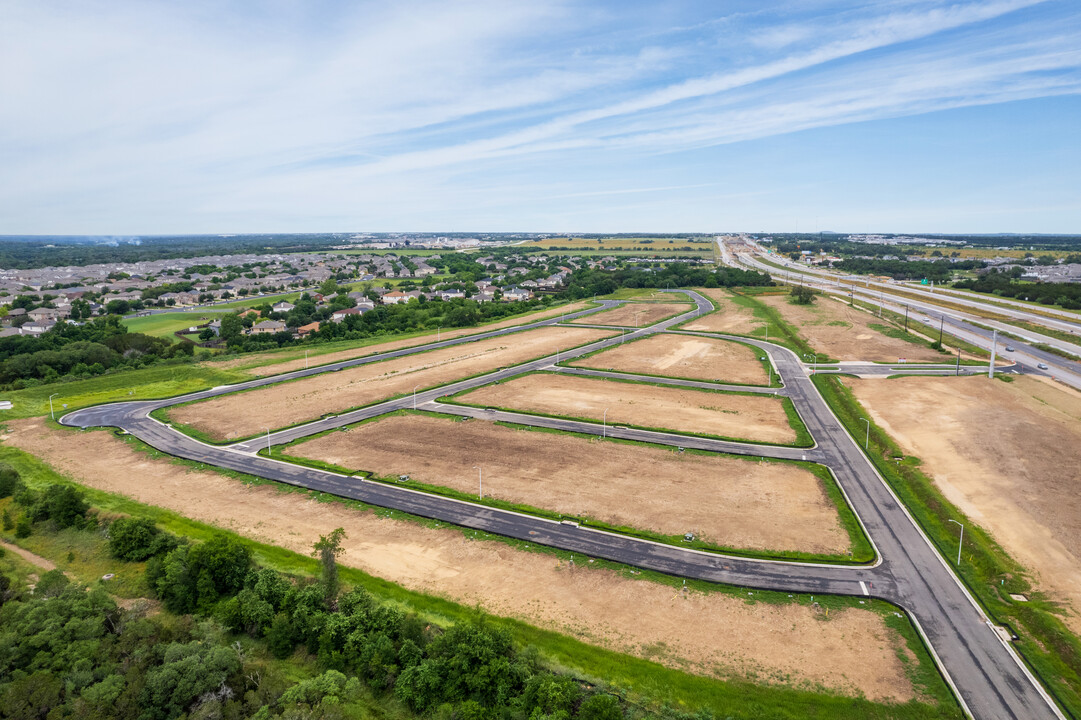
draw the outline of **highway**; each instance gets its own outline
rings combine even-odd
[[[790,350],[772,343],[741,337],[705,334],[754,346],[768,356],[784,387],[756,390],[790,397],[816,444],[810,448],[768,446],[518,413],[448,404],[439,400],[457,392],[536,371],[627,377],[622,374],[557,367],[555,363],[666,330],[712,309],[710,302],[697,293],[682,290],[696,302],[695,310],[633,332],[480,376],[369,406],[223,447],[202,443],[148,416],[158,408],[463,342],[559,323],[560,318],[294,372],[165,400],[117,403],[79,410],[61,417],[62,424],[75,427],[115,426],[172,455],[458,525],[674,575],[745,587],[814,594],[826,593],[880,597],[905,609],[924,638],[967,713],[976,718],[1063,718],[1008,644],[992,627],[952,571],[829,408],[809,377],[807,365]],[[877,561],[864,567],[750,559],[657,543],[466,502],[289,463],[255,454],[258,450],[412,406],[428,411],[726,453],[820,462],[829,467],[876,549]],[[714,383],[671,379],[662,384],[718,389]],[[950,373],[952,366],[925,367],[926,372]]]
[[[990,351],[993,343],[993,330],[1008,332],[1025,340],[999,339],[996,346],[1000,354],[1007,345],[1016,348],[1010,355],[1016,371],[1050,376],[1077,389],[1081,389],[1081,363],[1033,345],[1037,343],[1056,347],[1061,351],[1081,355],[1081,346],[995,320],[985,318],[953,308],[944,308],[929,300],[920,300],[896,295],[898,288],[882,283],[875,290],[851,284],[839,284],[834,276],[823,278],[821,273],[806,273],[804,267],[800,266],[791,271],[805,283],[823,292],[836,296],[847,297],[903,315],[907,309],[918,322],[933,326],[937,322],[944,333]],[[727,251],[721,254],[727,265],[748,267],[772,274],[775,280],[786,281],[781,271],[746,254],[733,255]],[[1008,311],[1030,322],[1061,324],[1074,327],[1081,333],[1081,325],[1062,323],[1019,311]],[[1000,308],[981,307],[986,310],[1002,312]],[[953,303],[958,299],[951,297],[944,301]],[[906,286],[899,291],[907,292],[912,289]],[[971,305],[979,305],[972,301],[965,301]]]

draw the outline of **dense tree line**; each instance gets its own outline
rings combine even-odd
[[[248,352],[308,343],[357,339],[443,328],[468,327],[546,307],[554,301],[550,295],[527,301],[481,303],[467,298],[457,298],[448,300],[419,298],[415,301],[392,305],[379,305],[363,314],[349,315],[339,322],[330,322],[329,317],[340,307],[348,307],[357,304],[349,298],[333,303],[327,308],[317,308],[314,302],[305,295],[296,304],[294,309],[284,314],[271,312],[270,305],[257,307],[263,317],[283,320],[290,327],[296,327],[320,320],[321,327],[306,340],[295,339],[291,331],[262,335],[247,335],[244,330],[261,321],[253,316],[229,315],[222,318],[221,337],[231,351]]]
[[[147,561],[147,581],[168,612],[148,617],[120,609],[104,591],[71,584],[59,570],[44,574],[32,592],[4,588],[0,619],[0,705],[4,718],[80,717],[85,720],[118,717],[158,720],[181,718],[344,718],[342,707],[367,693],[396,702],[417,713],[449,718],[620,720],[624,715],[618,699],[590,691],[574,678],[553,673],[541,665],[535,652],[516,648],[508,632],[478,617],[445,630],[411,613],[380,603],[363,588],[341,589],[335,562],[345,533],[339,529],[314,546],[323,568],[322,579],[295,578],[254,564],[247,546],[222,534],[198,544],[165,533],[147,519],[123,518],[99,523],[108,536],[108,549],[119,561]],[[286,661],[298,652],[317,661],[322,674],[297,683],[287,682],[233,639],[242,634],[275,657]],[[77,489],[57,484],[31,496],[15,476],[18,511],[28,518],[57,487],[74,494],[82,523],[97,526]],[[53,518],[35,520],[34,532],[49,532]]]
[[[215,255],[296,253],[326,251],[332,246],[342,242],[341,236],[325,235],[288,235],[267,234],[236,236],[228,238],[204,236],[166,236],[138,238],[138,245],[121,238],[115,245],[87,242],[79,238],[47,236],[23,238],[0,238],[0,267],[15,269],[28,269],[55,266],[78,266],[94,264],[123,263]]]
[[[569,298],[576,299],[611,293],[620,288],[663,288],[761,286],[768,286],[773,284],[769,274],[754,271],[725,267],[717,268],[674,262],[660,267],[628,267],[610,271],[598,269],[578,269],[569,276],[563,295]]]
[[[948,282],[956,271],[980,269],[986,264],[981,260],[968,260],[953,262],[946,260],[915,260],[911,261],[902,259],[889,260],[883,259],[846,258],[833,266],[845,272],[856,274],[885,275],[897,280],[917,280],[925,278],[937,282]]]
[[[171,359],[190,360],[194,346],[188,343],[172,344],[167,340],[139,333],[129,333],[118,315],[98,317],[81,325],[61,322],[48,332],[37,335],[22,335],[0,338],[0,388],[17,389],[63,380],[70,380],[90,377],[121,368],[135,368]]]
[[[1004,297],[1033,301],[1046,305],[1057,305],[1066,309],[1081,309],[1081,283],[1020,282],[1013,277],[1020,274],[1019,267],[1016,272],[991,272],[972,280],[965,280],[955,283],[953,287],[998,295]]]

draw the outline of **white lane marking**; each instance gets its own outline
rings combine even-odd
[[[869,592],[867,587],[864,581],[859,581],[860,586],[862,591],[865,596],[869,596]]]

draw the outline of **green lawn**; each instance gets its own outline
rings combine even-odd
[[[138,317],[126,317],[123,322],[130,332],[136,332],[176,340],[174,333],[185,330],[190,327],[203,324],[229,314],[230,310],[211,310],[203,308],[199,308],[186,312],[174,312]]]
[[[217,370],[194,364],[162,365],[105,375],[69,383],[54,383],[38,387],[3,393],[0,398],[14,403],[12,410],[0,410],[0,420],[45,415],[49,413],[49,396],[55,394],[53,405],[57,417],[72,410],[113,401],[165,398],[252,378],[239,373]]]

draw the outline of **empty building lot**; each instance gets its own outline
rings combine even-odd
[[[748,346],[729,341],[710,338],[671,334],[656,334],[643,339],[623,344],[571,363],[572,366],[633,373],[753,385],[765,385],[768,381],[768,373],[758,358],[760,354]]]
[[[697,289],[696,291],[706,295],[713,303],[717,309],[713,312],[691,320],[683,326],[683,329],[697,331],[726,333],[740,335],[750,335],[763,328],[766,324],[764,320],[755,317],[753,309],[736,303],[734,294],[724,289]]]
[[[572,323],[581,324],[608,325],[622,327],[645,327],[668,318],[694,309],[694,305],[683,303],[638,303],[630,302],[616,308],[569,321]]]
[[[457,401],[472,405],[495,407],[567,417],[603,421],[607,409],[607,422],[612,425],[623,424],[773,444],[791,444],[797,440],[797,434],[789,422],[780,398],[703,391],[544,373],[524,376],[498,385],[486,386],[460,395]]]
[[[322,415],[368,404],[410,392],[415,387],[427,388],[553,353],[558,347],[568,348],[610,336],[608,331],[570,327],[548,327],[416,354],[283,383],[172,408],[167,412],[170,420],[191,427],[217,441],[222,441],[250,436],[266,428],[279,428],[318,418]]]
[[[840,360],[859,360],[877,362],[897,362],[899,358],[920,362],[941,362],[949,360],[949,355],[936,351],[914,336],[915,342],[889,336],[872,326],[879,325],[886,328],[888,323],[865,311],[850,307],[847,303],[820,295],[813,305],[799,305],[791,302],[789,295],[761,295],[758,300],[778,311],[787,322],[791,323],[816,351]]]
[[[717,546],[763,551],[796,551],[837,556],[850,550],[849,539],[819,478],[804,468],[788,463],[676,452],[671,449],[514,428],[477,420],[464,421],[424,415],[402,415],[362,424],[343,432],[333,432],[285,449],[285,453],[386,476],[406,474],[415,482],[446,487],[470,494],[478,492],[478,467],[483,468],[484,496],[613,524],[675,536],[690,531]]]

